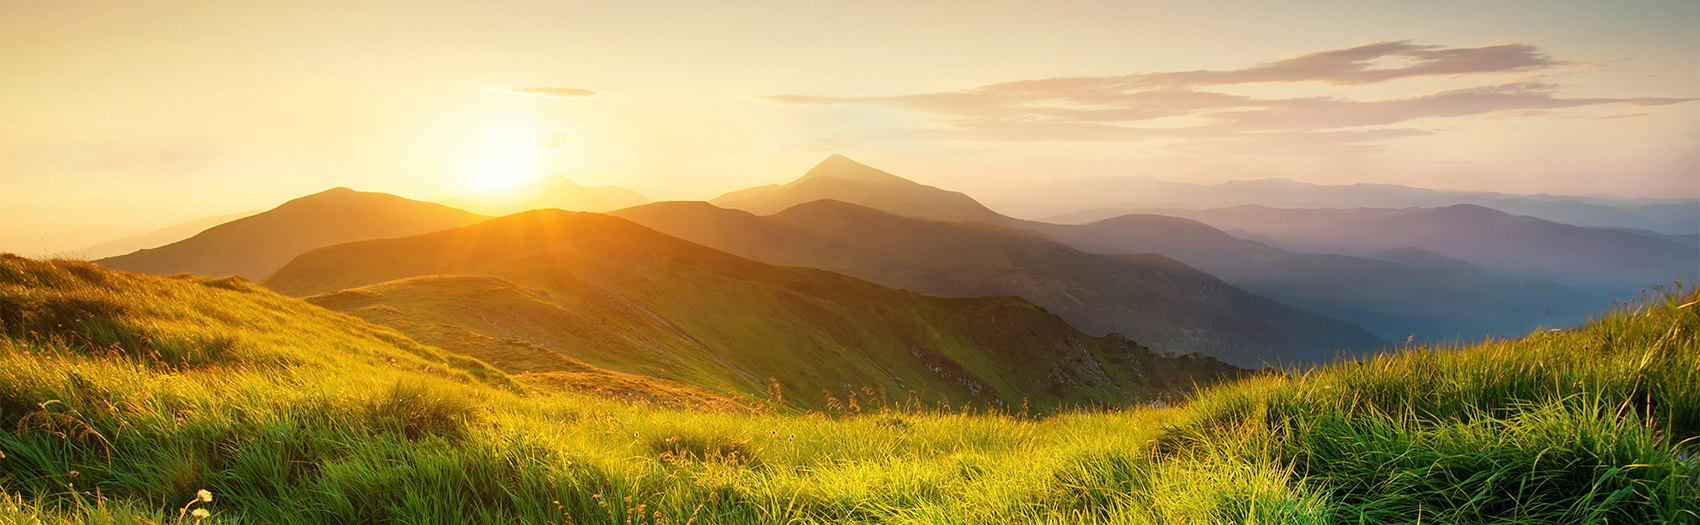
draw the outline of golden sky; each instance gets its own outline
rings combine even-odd
[[[1072,178],[1137,175],[1192,182],[1283,177],[1324,184],[1370,182],[1452,189],[1655,197],[1700,197],[1700,4],[1687,1],[1188,2],[948,2],[814,1],[733,2],[161,1],[0,0],[0,249],[38,255],[136,234],[198,217],[260,209],[338,185],[431,201],[553,173],[589,185],[618,185],[658,199],[702,199],[749,186],[790,180],[832,152],[923,182],[968,191]]]

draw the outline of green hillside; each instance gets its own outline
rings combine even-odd
[[[192,523],[200,510],[214,523],[1456,523],[1693,523],[1700,520],[1700,454],[1700,296],[1689,290],[1641,304],[1582,328],[1462,348],[1426,348],[1295,377],[1266,376],[1206,390],[1184,406],[1131,408],[1032,419],[1017,411],[963,413],[959,407],[865,398],[808,414],[713,410],[679,411],[584,395],[519,389],[476,361],[455,358],[384,329],[231,279],[132,276],[77,262],[43,262],[0,257],[0,480],[0,523]]]
[[[434,340],[417,326],[452,326],[489,337],[516,339],[601,368],[752,394],[765,392],[774,377],[784,391],[846,395],[885,391],[888,396],[914,391],[960,404],[1009,407],[1024,401],[1049,406],[1059,403],[1116,404],[1145,400],[1233,369],[1213,362],[1159,358],[1125,339],[1090,337],[1031,303],[1012,297],[943,298],[892,289],[822,270],[771,266],[673,238],[614,216],[538,209],[465,227],[405,238],[371,240],[326,247],[303,254],[263,283],[287,295],[308,296],[311,302],[393,326],[424,341]],[[811,395],[790,401],[794,406],[824,409],[825,399]]]
[[[437,204],[417,201],[383,193],[360,192],[340,187],[286,202],[273,209],[212,227],[186,239],[160,247],[97,260],[103,266],[127,271],[157,274],[190,273],[209,276],[239,275],[252,280],[262,279],[297,255],[313,248],[348,241],[409,235],[475,223],[488,217]]]
[[[853,204],[829,200],[804,203],[764,218],[699,202],[664,202],[621,210],[613,213],[680,238],[773,264],[802,265],[830,270],[892,287],[945,296],[1015,295],[1039,305],[1089,334],[1119,333],[1157,349],[1179,353],[1198,352],[1246,367],[1322,363],[1344,352],[1370,353],[1386,347],[1389,343],[1351,324],[1271,301],[1233,287],[1210,275],[1161,256],[1151,255],[1126,260],[1085,253],[1029,232],[978,223],[949,223],[912,219]]]

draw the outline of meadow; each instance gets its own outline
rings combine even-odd
[[[827,400],[824,410],[799,410],[791,400],[820,392],[729,393],[710,410],[683,410],[553,387],[412,340],[396,331],[286,297],[239,278],[135,276],[76,261],[40,261],[5,255],[0,267],[0,523],[1129,523],[1700,523],[1700,295],[1688,288],[1658,290],[1580,328],[1441,347],[1416,347],[1303,373],[1263,375],[1205,387],[1186,400],[1110,409],[1032,406],[992,411],[959,408],[921,393],[873,392]]]

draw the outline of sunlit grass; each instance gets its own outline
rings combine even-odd
[[[382,329],[239,283],[215,290],[197,278],[153,278],[115,274],[79,280],[75,264],[6,259],[0,281],[7,333],[0,352],[0,523],[193,523],[197,517],[180,510],[206,489],[215,499],[193,504],[217,523],[438,523],[1692,523],[1700,521],[1700,446],[1700,314],[1692,290],[1662,296],[1576,330],[1453,348],[1421,348],[1294,377],[1263,376],[1209,389],[1181,408],[1141,408],[1029,418],[1004,413],[974,414],[892,399],[823,413],[674,411],[583,395],[524,391],[499,373],[447,356]],[[72,297],[111,301],[119,310],[72,315],[51,311]],[[206,340],[240,340],[228,353],[199,353],[183,326],[198,323]],[[230,321],[200,320],[196,309],[225,311]],[[158,350],[162,340],[179,340],[178,355]],[[87,326],[127,330],[101,336]],[[103,278],[118,283],[106,288],[86,284]]]

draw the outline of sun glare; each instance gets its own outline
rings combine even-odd
[[[537,171],[542,157],[553,150],[540,146],[540,141],[550,136],[553,130],[548,124],[533,117],[517,113],[509,113],[490,120],[476,136],[477,144],[468,161],[465,185],[475,191],[486,191],[510,186],[540,176]]]

